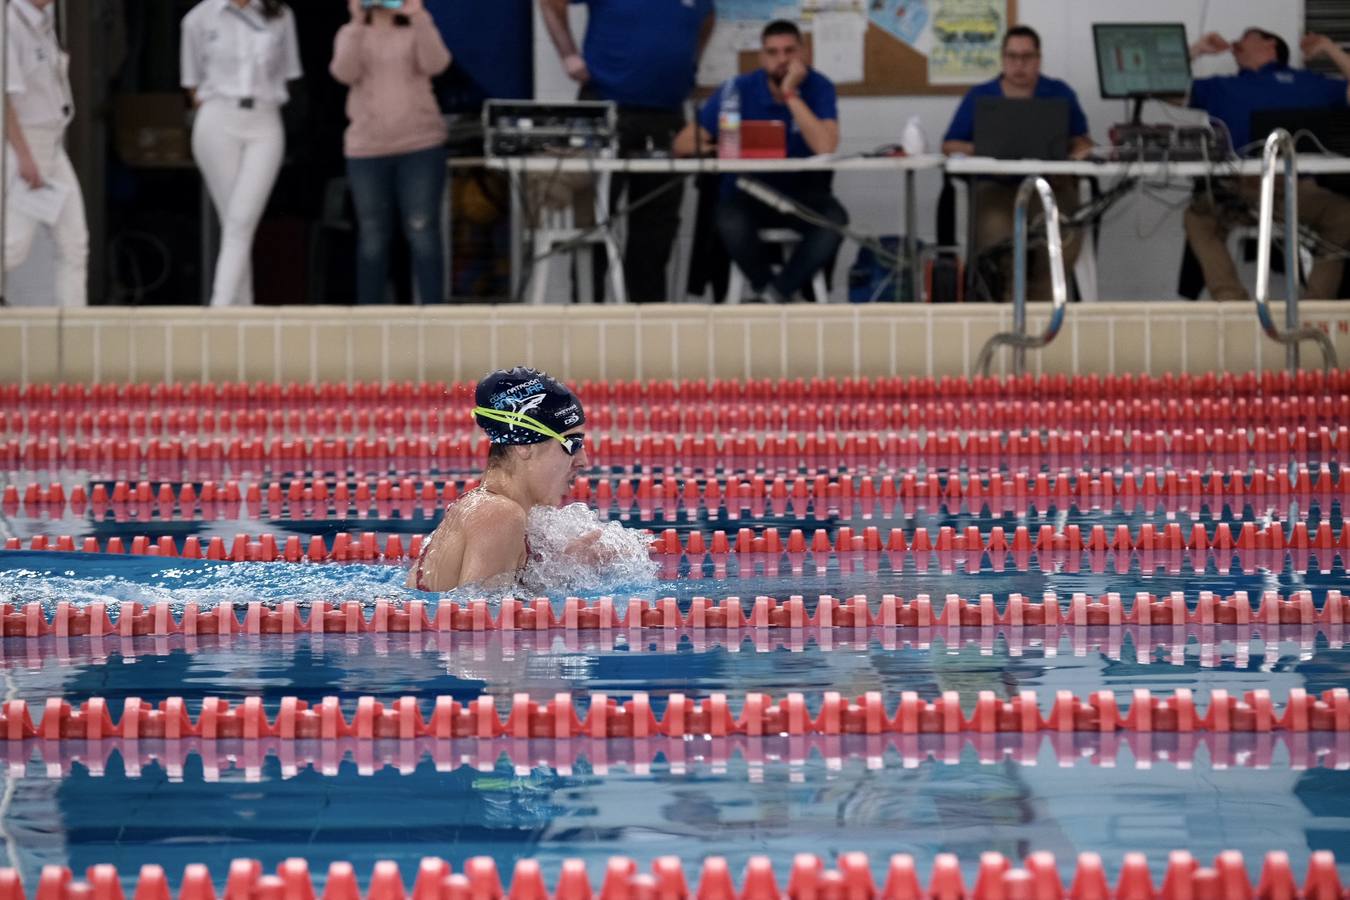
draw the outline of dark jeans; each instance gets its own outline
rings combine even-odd
[[[684,181],[683,176],[633,175],[615,172],[610,181],[610,214],[618,213],[624,205],[643,204],[626,215],[626,243],[624,249],[624,270],[627,292],[630,302],[660,302],[668,299],[667,270],[672,247],[679,228]],[[674,137],[685,125],[682,110],[619,106],[617,121],[620,155],[625,157],[646,155],[650,150],[669,152]],[[603,248],[595,248],[594,259],[596,301],[603,299],[607,259]],[[579,99],[588,100],[604,99],[584,87]],[[645,201],[655,191],[661,192]]]
[[[777,212],[741,191],[721,197],[717,213],[718,231],[731,258],[745,275],[757,296],[771,286],[784,297],[790,299],[811,281],[812,277],[834,257],[843,238],[838,232]],[[802,235],[802,239],[794,248],[785,265],[774,275],[771,268],[771,258],[758,234],[761,229],[789,228]],[[847,212],[827,190],[801,194],[794,198],[823,218],[840,225],[848,224]]]
[[[358,222],[357,292],[359,304],[383,303],[385,299],[396,210],[411,251],[413,272],[418,297],[423,304],[444,302],[444,259],[440,219],[447,165],[447,151],[444,145],[424,150],[390,156],[347,159],[347,170]]]

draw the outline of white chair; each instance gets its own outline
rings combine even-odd
[[[759,240],[767,244],[776,244],[784,247],[790,251],[803,238],[797,231],[785,228],[761,229],[758,233]],[[727,291],[724,301],[728,306],[741,303],[748,279],[733,261]],[[816,303],[828,303],[829,299],[823,267],[815,273],[812,279],[812,290]]]
[[[607,296],[608,302],[621,304],[627,301],[622,259],[612,227],[605,225],[593,228],[576,227],[574,208],[570,202],[559,206],[546,206],[539,213],[539,222],[528,234],[528,245],[535,261],[529,269],[530,284],[529,301],[532,305],[543,305],[548,287],[550,263],[559,256],[553,252],[556,247],[573,244],[570,255],[575,254],[577,278],[576,293],[586,303],[591,302],[593,277],[590,252],[593,245],[600,244],[605,247],[608,263],[608,273],[611,289]],[[595,179],[595,222],[609,223],[608,195],[609,191],[609,175],[604,173]]]

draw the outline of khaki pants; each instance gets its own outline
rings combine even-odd
[[[1216,300],[1247,300],[1251,297],[1239,278],[1235,263],[1227,248],[1226,239],[1234,225],[1253,225],[1260,200],[1260,179],[1243,177],[1235,186],[1237,193],[1252,211],[1245,213],[1216,208],[1208,195],[1199,195],[1186,212],[1184,219],[1186,237],[1202,268],[1210,297]],[[1300,222],[1316,230],[1323,241],[1341,248],[1350,247],[1350,199],[1323,188],[1307,178],[1298,182],[1298,209]],[[1307,279],[1306,298],[1332,299],[1337,296],[1343,269],[1343,259],[1335,256],[1317,256]],[[1282,182],[1277,182],[1275,216],[1277,222],[1282,222],[1283,200]]]
[[[1014,208],[1019,184],[985,181],[975,186],[976,206],[975,241],[977,254],[989,246],[1012,239],[1014,227]],[[1051,300],[1052,296],[1048,250],[1044,242],[1044,227],[1029,230],[1029,243],[1040,243],[1028,254],[1027,300]],[[1076,178],[1050,178],[1062,220],[1079,207],[1079,186]],[[1081,228],[1061,230],[1066,282],[1070,278],[1082,241]],[[1013,285],[1011,252],[1002,258],[1003,291],[1000,300],[1011,301]],[[1042,214],[1038,196],[1028,206],[1029,222]]]

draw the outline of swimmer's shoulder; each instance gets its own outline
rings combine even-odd
[[[523,542],[528,518],[525,510],[517,503],[509,498],[485,493],[475,503],[467,505],[459,512],[457,525],[468,536],[511,542]]]

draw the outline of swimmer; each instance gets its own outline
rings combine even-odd
[[[480,485],[451,504],[439,526],[428,539],[408,578],[408,588],[442,593],[470,583],[490,589],[507,589],[517,584],[530,556],[525,532],[530,511],[537,506],[559,507],[565,502],[576,474],[588,465],[582,430],[586,420],[580,401],[568,387],[541,371],[520,367],[488,373],[477,386],[473,416],[492,444]],[[601,534],[597,531],[578,540],[566,550],[584,555],[591,551]]]

